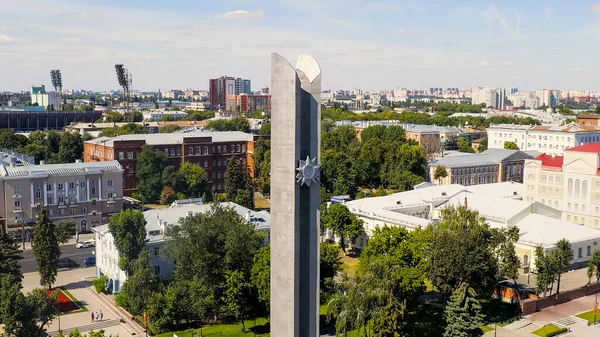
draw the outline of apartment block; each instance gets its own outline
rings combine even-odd
[[[562,155],[565,150],[577,146],[584,145],[591,142],[600,142],[600,127],[593,125],[572,123],[564,126],[549,125],[537,126],[505,124],[491,126],[487,129],[488,143],[488,148],[504,148],[505,142],[512,142],[516,143],[520,150],[536,150],[547,154]]]
[[[259,111],[263,110],[270,113],[271,107],[271,99],[270,95],[249,95],[243,94],[241,95],[228,95],[226,103],[226,111],[234,111],[246,113]]]
[[[563,156],[558,156],[550,154],[541,154],[537,158],[525,161],[524,184],[524,201],[536,201],[562,211],[562,219],[569,222],[600,229],[600,143],[590,143],[585,145],[566,149]]]
[[[147,134],[125,135],[111,138],[107,137],[102,137],[91,140],[84,143],[84,162],[111,161],[116,159],[124,169],[123,178],[123,193],[128,196],[137,190],[136,166],[138,157],[144,144],[150,145],[157,151],[163,151],[167,156],[167,165],[173,165],[178,169],[183,162],[188,162],[198,165],[206,171],[214,193],[223,192],[225,188],[225,174],[227,163],[233,156],[241,165],[249,166],[251,176],[253,176],[253,162],[252,155],[254,151],[254,144],[257,136],[241,132],[209,132],[201,130],[193,130],[189,132],[166,134]]]
[[[47,207],[50,219],[56,223],[67,220],[75,221],[79,232],[89,232],[94,227],[107,223],[110,215],[121,212],[123,205],[123,194],[122,190],[123,170],[118,161],[113,161],[85,163],[81,162],[65,164],[11,166],[7,165],[0,165],[0,225],[9,232],[20,232],[22,227],[32,229],[43,204]]]
[[[209,101],[211,106],[216,107],[225,107],[226,105],[227,96],[231,95],[252,94],[251,89],[251,80],[225,76],[209,80]]]

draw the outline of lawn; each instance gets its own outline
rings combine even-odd
[[[480,327],[483,332],[485,333],[490,331],[494,331],[494,328],[490,326],[485,325]]]
[[[359,258],[352,255],[343,255],[340,250],[340,252],[343,264],[343,269],[348,275],[352,277],[355,273],[359,263]]]
[[[549,336],[555,336],[559,334],[560,333],[565,332],[568,330],[565,328],[560,328],[555,325],[551,324],[549,324],[537,330],[533,331],[533,334],[544,337]]]
[[[241,324],[238,323],[234,324],[220,324],[204,327],[202,330],[202,336],[216,335],[223,337],[239,337],[254,336],[253,332],[254,328],[254,321],[252,320],[245,321],[246,329],[246,333],[241,332]],[[269,322],[264,318],[256,319],[256,336],[270,336],[267,323]],[[170,332],[162,334],[156,335],[156,337],[172,337],[174,333],[179,337],[191,337],[192,335],[188,330],[184,330],[182,331]],[[200,329],[194,329],[194,336],[200,336]]]
[[[255,193],[254,197],[255,207],[257,209],[270,209],[270,202],[266,199],[263,198],[260,194],[256,193]]]
[[[594,324],[594,313],[593,311],[589,311],[578,315],[575,316],[586,320],[591,324]],[[597,318],[596,320],[597,322],[600,321],[600,315],[597,315],[596,318]]]

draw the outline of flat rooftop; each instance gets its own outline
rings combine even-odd
[[[236,131],[205,131],[201,129],[198,129],[193,132],[181,133],[149,134],[137,134],[123,135],[115,137],[101,137],[87,141],[84,143],[113,147],[115,141],[131,141],[142,140],[149,145],[158,145],[181,144],[183,143],[184,138],[203,137],[211,137],[213,142],[217,143],[222,142],[253,141],[254,137],[252,134]]]

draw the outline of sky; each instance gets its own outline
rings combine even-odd
[[[600,62],[600,2],[579,0],[573,1],[506,0],[497,2],[434,0],[216,0],[0,0],[0,91],[28,90],[33,85],[50,84],[49,69],[61,69],[64,89],[108,90],[119,89],[113,66],[122,62],[132,73],[134,90],[150,91],[191,88],[208,89],[208,79],[225,75],[252,79],[253,91],[270,85],[270,53],[277,52],[294,64],[298,54],[312,54],[322,66],[322,89],[356,89],[375,90],[400,88],[457,87],[461,89],[477,86],[519,87],[521,91],[547,88],[578,90],[600,90]]]

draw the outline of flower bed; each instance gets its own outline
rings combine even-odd
[[[59,309],[61,313],[65,313],[82,309],[82,308],[77,305],[74,300],[67,295],[60,289],[52,289],[54,290],[49,290],[47,291],[49,295],[53,293],[57,293],[57,296]]]

